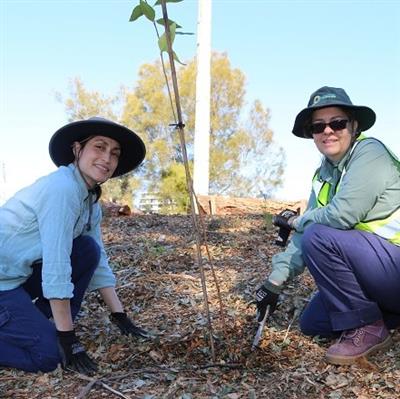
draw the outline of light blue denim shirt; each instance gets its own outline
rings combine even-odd
[[[102,216],[99,203],[94,203],[91,218],[91,227],[88,232],[86,227],[89,217],[89,195],[86,185],[75,165],[71,164],[66,167],[62,166],[56,171],[39,179],[31,185],[19,191],[0,208],[0,290],[9,290],[21,286],[29,277],[32,273],[32,263],[37,260],[42,259],[43,263],[42,276],[42,285],[44,297],[50,299],[64,299],[72,297],[74,287],[71,281],[71,266],[70,259],[73,239],[81,235],[91,236],[100,245],[101,253],[99,264],[89,285],[90,290],[106,287],[115,286],[115,277],[109,266],[106,254],[102,243],[100,225]]]

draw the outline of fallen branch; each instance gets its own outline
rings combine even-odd
[[[121,398],[126,399],[131,399],[124,395],[120,392],[112,388],[108,385],[104,383],[101,379],[94,379],[87,376],[83,374],[75,372],[75,375],[81,379],[88,381],[89,381],[89,385],[88,383],[81,392],[79,397],[77,398],[83,398],[90,392],[91,388],[95,385],[99,385],[105,389],[111,392],[115,395]]]
[[[98,381],[97,379],[93,379],[84,387],[76,398],[77,399],[81,399],[85,398],[92,388],[97,382]]]

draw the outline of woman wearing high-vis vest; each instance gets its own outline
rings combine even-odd
[[[303,334],[340,338],[327,349],[326,360],[334,364],[352,364],[358,358],[389,347],[391,343],[389,330],[400,325],[400,163],[394,154],[380,141],[371,137],[366,137],[361,133],[372,127],[375,121],[375,112],[367,106],[354,106],[343,88],[323,87],[312,94],[307,107],[297,114],[292,132],[299,137],[312,139],[323,156],[321,164],[312,179],[312,190],[306,211],[300,216],[294,212],[286,211],[276,217],[275,223],[282,228],[295,231],[286,250],[272,257],[272,272],[256,293],[258,320],[262,319],[269,305],[270,312],[275,310],[279,294],[287,282],[307,267],[315,281],[318,291],[301,316],[300,325]]]

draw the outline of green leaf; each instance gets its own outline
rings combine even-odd
[[[182,65],[187,65],[182,62],[180,60],[174,50],[173,52],[173,56],[174,60],[178,62],[178,63]]]
[[[129,22],[132,22],[136,20],[143,15],[143,11],[142,10],[141,5],[137,5],[133,10],[131,16],[129,20]]]
[[[168,51],[167,39],[166,38],[166,33],[165,33],[159,38],[158,42],[161,53],[163,51]],[[170,33],[171,45],[172,47],[175,37],[175,32],[176,24],[174,23],[170,25]]]
[[[176,3],[181,2],[184,0],[165,0],[166,3]],[[154,5],[154,6],[159,5],[161,5],[162,1],[161,3],[161,0],[157,0],[157,1]]]
[[[172,45],[175,39],[176,25],[175,23],[172,23],[169,27],[171,39],[171,45]]]
[[[168,24],[171,25],[173,23],[175,23],[177,29],[182,28],[182,26],[181,26],[175,22],[169,19],[168,20]],[[165,19],[161,18],[156,21],[159,25],[165,26],[164,20]]]
[[[158,43],[160,51],[163,52],[163,51],[168,52],[168,49],[166,37],[165,33],[158,39]]]
[[[140,0],[140,6],[144,15],[147,16],[145,17],[151,21],[154,21],[155,17],[155,10],[146,2],[142,0]]]

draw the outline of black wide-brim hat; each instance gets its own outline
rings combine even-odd
[[[292,131],[296,136],[304,138],[312,138],[312,136],[309,132],[308,125],[310,122],[312,113],[318,109],[334,106],[350,110],[358,124],[358,132],[366,131],[374,125],[376,118],[375,112],[370,108],[366,106],[359,106],[353,105],[349,97],[344,89],[325,86],[316,91],[312,94],[308,103],[308,107],[302,110],[297,116]]]
[[[92,117],[86,120],[75,121],[64,126],[57,130],[51,138],[49,144],[49,149],[50,157],[57,167],[63,165],[65,166],[73,162],[75,158],[73,153],[72,146],[74,142],[81,142],[92,136],[104,136],[115,140],[120,144],[121,150],[118,165],[112,177],[116,177],[132,171],[140,165],[145,157],[146,151],[145,146],[141,138],[131,130],[123,126],[109,120],[98,117]]]

